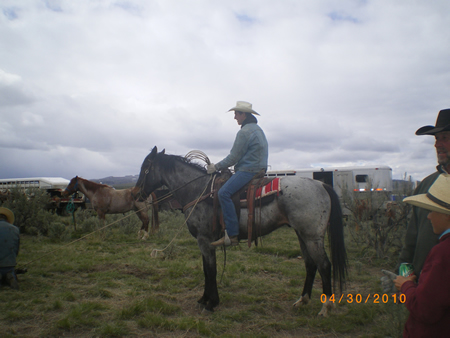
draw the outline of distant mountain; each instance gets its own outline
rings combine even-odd
[[[115,177],[111,176],[99,179],[91,179],[91,181],[95,182],[109,185],[115,188],[121,188],[119,189],[127,188],[135,186],[139,176],[137,175],[126,175],[128,176],[120,177]]]

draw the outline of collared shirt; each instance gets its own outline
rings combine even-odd
[[[450,233],[450,229],[448,229],[444,231],[439,237],[440,240],[444,235],[445,235],[449,233]]]

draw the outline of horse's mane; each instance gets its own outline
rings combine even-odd
[[[206,169],[198,163],[192,162],[192,160],[178,155],[171,155],[162,153],[158,153],[156,159],[157,157],[158,161],[161,165],[161,167],[169,172],[173,172],[175,169],[175,164],[178,162],[189,165],[197,170],[201,171],[202,173],[206,173]]]
[[[112,188],[111,186],[104,184],[94,182],[80,177],[77,178],[80,179],[84,182],[86,188],[90,190],[94,190],[98,189],[102,187],[105,187]]]

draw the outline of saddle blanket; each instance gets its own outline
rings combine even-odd
[[[278,197],[280,190],[280,179],[278,176],[266,185],[262,187],[258,188],[255,194],[255,199],[259,199],[269,195],[274,194],[276,193]]]

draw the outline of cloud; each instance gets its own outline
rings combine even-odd
[[[0,5],[0,42],[2,46],[0,72],[0,156],[9,160],[0,164],[0,177],[31,176],[82,176],[90,178],[136,174],[142,161],[154,145],[171,153],[183,155],[193,149],[203,150],[216,162],[227,155],[238,128],[229,110],[239,99],[252,102],[269,141],[270,165],[277,169],[375,164],[389,165],[398,179],[407,171],[420,180],[435,169],[436,159],[432,138],[418,137],[413,134],[421,125],[434,124],[438,110],[449,107],[450,74],[447,23],[450,18],[450,4],[446,1],[399,3],[388,1],[328,1],[314,2],[292,1],[200,1],[192,3],[169,0],[163,2],[136,0],[120,1],[56,0],[41,2],[4,0]]]
[[[4,71],[0,69],[0,107],[9,107],[19,105],[24,105],[29,104],[33,101],[33,97],[24,84],[21,77],[15,74],[11,74]]]

